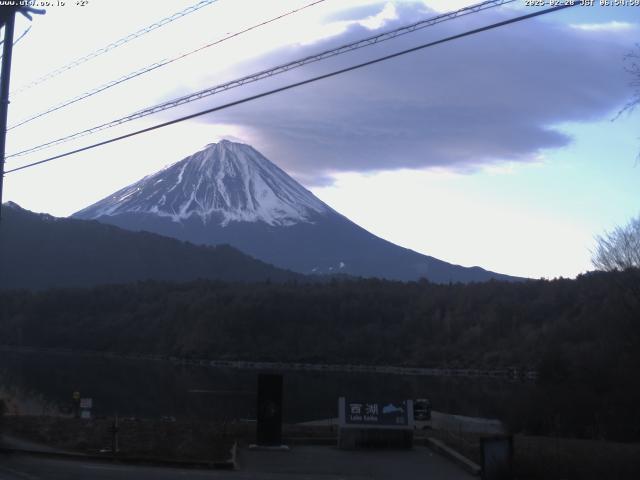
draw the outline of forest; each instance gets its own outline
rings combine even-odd
[[[85,287],[104,284],[133,282],[149,279],[178,282],[190,281],[198,278],[228,281],[258,281],[265,280],[280,281],[303,278],[301,274],[283,270],[255,259],[228,245],[200,246],[150,233],[128,231],[97,222],[55,217],[45,214],[37,214],[23,209],[15,204],[6,204],[3,208],[3,216],[0,225],[0,290],[22,288],[41,290],[58,287]]]
[[[539,370],[539,392],[512,407],[509,421],[514,429],[526,432],[640,441],[640,387],[636,379],[640,368],[640,269],[619,272],[594,272],[571,279],[537,280],[515,283],[492,281],[483,283],[439,285],[425,281],[405,283],[371,279],[335,279],[322,283],[291,282],[232,283],[203,280],[186,283],[144,282],[87,288],[0,292],[0,343],[5,345],[151,354],[192,358],[449,367],[494,368],[515,367]]]

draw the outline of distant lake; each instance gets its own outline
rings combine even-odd
[[[170,416],[183,419],[198,418],[215,420],[255,418],[255,394],[258,370],[248,370],[176,365],[166,361],[120,359],[86,355],[0,351],[0,397],[9,400],[10,408],[26,414],[52,414],[70,404],[74,390],[93,399],[93,414],[98,416],[115,414],[151,418]],[[403,376],[388,374],[284,371],[284,420],[289,423],[336,417],[338,396],[383,401],[422,398],[431,398],[434,410],[461,415],[496,418],[504,418],[506,407],[525,397],[536,385],[496,379]]]

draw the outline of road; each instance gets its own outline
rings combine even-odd
[[[63,460],[25,455],[10,455],[0,454],[0,480],[123,480],[127,479],[146,480],[193,479],[214,479],[225,480],[229,479],[246,480],[254,477],[239,472],[179,469],[158,467],[138,466],[71,460]]]
[[[134,478],[140,480],[197,479],[238,480],[290,480],[294,479],[317,480],[336,480],[340,479],[357,480],[383,480],[400,478],[407,480],[427,478],[437,480],[470,480],[475,478],[444,458],[423,447],[417,447],[410,451],[346,451],[324,446],[299,446],[287,452],[251,451],[244,449],[239,452],[239,469],[235,471],[215,470],[198,470],[104,463],[88,461],[55,459],[46,457],[18,454],[0,454],[0,480],[122,480]]]

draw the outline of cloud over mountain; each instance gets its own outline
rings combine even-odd
[[[608,32],[606,36],[599,30],[573,28],[567,24],[542,18],[529,20],[417,52],[373,66],[220,112],[207,118],[207,122],[240,125],[245,130],[247,140],[264,145],[265,154],[281,159],[282,166],[309,185],[323,183],[333,171],[376,171],[409,168],[443,167],[466,171],[501,161],[522,162],[534,160],[543,150],[566,146],[572,139],[553,127],[565,122],[599,120],[608,116],[623,104],[628,95],[627,79],[621,59],[633,43],[629,31]],[[244,96],[441,38],[518,15],[516,11],[490,10],[419,31],[382,44],[299,69],[273,79],[248,86],[235,93],[236,97]],[[343,33],[320,42],[289,47],[240,68],[238,72],[245,74],[298,58],[434,15],[416,4],[396,6],[395,18],[387,19],[381,28],[373,31],[354,21]],[[210,104],[223,103],[214,96]]]

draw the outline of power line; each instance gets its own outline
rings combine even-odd
[[[25,37],[30,30],[31,29],[31,25],[30,24],[18,37],[18,38],[13,41],[13,46],[16,46],[19,42],[21,40]],[[1,46],[4,42],[4,40],[2,40],[1,39],[0,44]],[[3,55],[1,53],[0,55],[0,59],[2,59]],[[8,130],[11,128],[7,129]]]
[[[31,25],[24,30],[18,38],[13,41],[13,46],[14,46],[30,31],[31,27]],[[4,43],[4,39],[1,39],[0,41],[0,45],[2,45]]]
[[[579,5],[574,3],[549,8],[471,30],[435,41],[427,43],[391,54],[358,64],[281,87],[215,107],[200,111],[195,113],[119,136],[87,146],[8,170],[6,173],[12,173],[78,153],[102,146],[188,120],[204,115],[232,107],[288,90],[355,70],[427,48],[497,28]]]
[[[137,31],[119,39],[82,57],[74,60],[50,72],[11,92],[11,95],[16,95],[42,83],[84,63],[94,58],[106,53],[131,41],[141,36],[164,26],[176,20],[196,11],[217,1],[218,0],[202,0],[197,3],[186,8]]]
[[[31,27],[29,26],[18,39],[14,41],[15,16],[19,12],[30,21],[32,20],[31,14],[41,15],[47,12],[43,10],[37,9],[27,5],[22,5],[15,0],[3,3],[5,4],[0,10],[0,25],[4,27],[0,78],[0,216],[1,216],[4,181],[5,152],[7,128],[7,122],[9,102],[10,73],[12,60],[13,46],[17,43],[24,37]]]
[[[11,126],[7,130],[9,131],[46,115],[90,97],[117,85],[154,70],[164,65],[162,62],[157,62],[142,69],[132,72],[86,92],[70,99],[64,101],[44,111],[38,113],[26,118]]]
[[[21,34],[13,43],[14,46],[18,44],[27,34],[31,29],[32,27],[31,25],[25,29]]]
[[[5,7],[5,11],[1,11],[4,23],[4,41],[2,47],[2,55],[0,78],[0,214],[1,214],[4,174],[5,159],[6,133],[9,99],[10,74],[14,39],[15,13],[17,9]]]
[[[43,111],[22,120],[7,129],[11,130],[34,120],[97,94],[122,83],[187,57],[191,55],[258,28],[316,5],[327,0],[314,0],[316,1],[303,6],[286,12],[277,16],[243,29],[227,36],[176,56],[170,59],[165,59],[125,75],[84,93],[62,102]]]
[[[33,19],[32,14],[40,15],[44,15],[47,10],[35,8],[31,6],[27,5],[18,5],[18,1],[14,0],[13,5],[9,7],[8,12],[19,13],[25,17],[31,22]],[[17,45],[26,35],[30,31],[32,27],[30,24],[22,33],[18,38],[13,41],[13,46]],[[0,39],[0,45],[4,44],[4,39]],[[2,23],[2,28],[4,28],[4,23]],[[0,55],[0,59],[1,59],[3,55]],[[4,15],[1,17],[4,19]]]
[[[76,102],[96,94],[118,84],[146,73],[234,37],[279,19],[310,7],[325,0],[317,0],[317,1],[240,31],[216,41],[190,51],[168,60],[164,60],[127,75],[55,106],[47,110],[23,120],[9,128],[10,130]],[[514,0],[491,0],[450,13],[426,20],[389,32],[370,37],[355,43],[361,44],[358,48],[389,39],[445,20],[513,2]],[[333,50],[320,53],[319,58],[309,57],[303,59],[304,63],[298,65],[298,61],[276,67],[270,70],[255,75],[262,75],[268,73],[272,75],[302,66],[313,61],[318,61],[326,58]],[[216,90],[211,93],[197,92],[186,97],[187,99],[193,96],[195,100],[247,83],[245,76],[241,79],[211,88],[206,91]],[[136,112],[131,120],[172,107],[161,108],[164,104],[140,112]],[[127,116],[97,127],[98,131],[129,121]],[[353,48],[353,44],[340,46],[336,55],[347,52],[349,47]],[[93,128],[90,133],[79,132],[84,136],[94,132]],[[269,73],[273,70],[282,70],[274,73]],[[376,37],[386,37],[380,40]],[[170,106],[170,101],[165,104]],[[253,82],[262,79],[257,78]],[[29,149],[29,153],[35,151]],[[15,155],[21,155],[22,151]]]
[[[283,73],[319,61],[389,40],[430,26],[491,8],[514,2],[516,0],[490,0],[451,12],[433,17],[405,26],[369,37],[287,63],[218,85],[148,108],[133,113],[97,126],[93,127],[8,155],[7,158],[17,157],[55,146],[153,114],[195,101],[212,95]]]

